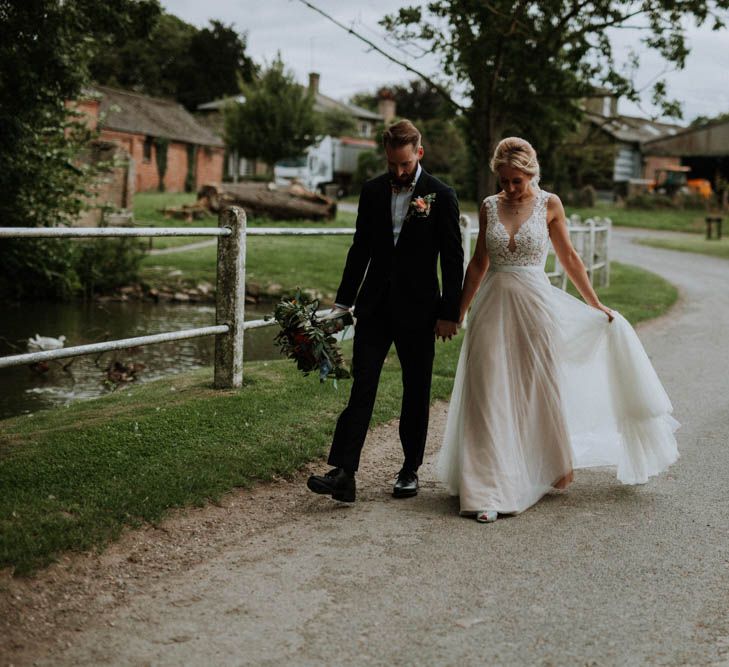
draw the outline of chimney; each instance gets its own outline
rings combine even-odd
[[[320,74],[312,71],[309,75],[309,90],[312,95],[315,95],[319,93],[319,88]]]
[[[396,104],[393,92],[389,89],[383,88],[378,91],[378,99],[377,108],[378,112],[383,118],[385,124],[390,124],[396,115]]]

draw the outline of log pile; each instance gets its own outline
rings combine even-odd
[[[206,206],[202,202],[198,201],[193,204],[184,204],[179,207],[167,207],[161,210],[165,217],[190,222],[201,219],[207,216],[209,212]]]
[[[216,213],[228,206],[241,206],[249,216],[269,218],[275,220],[305,219],[312,220],[331,220],[335,218],[337,207],[335,201],[318,193],[309,191],[298,184],[294,184],[289,187],[277,187],[272,184],[256,182],[209,184],[203,185],[199,191],[196,205],[203,206]]]

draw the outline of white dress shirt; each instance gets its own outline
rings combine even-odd
[[[391,194],[391,208],[393,232],[393,239],[396,246],[401,230],[402,226],[408,210],[416,184],[422,172],[422,168],[419,162],[418,164],[415,177],[410,188],[404,188],[399,192]]]

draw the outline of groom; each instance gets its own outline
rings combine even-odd
[[[310,490],[346,502],[354,502],[356,494],[355,477],[373,409],[381,371],[386,355],[394,342],[402,370],[403,393],[399,432],[405,459],[392,492],[395,497],[416,496],[418,489],[417,470],[422,463],[428,426],[431,380],[436,336],[448,340],[457,333],[464,258],[459,223],[459,207],[454,190],[424,171],[420,165],[423,152],[420,132],[409,120],[401,120],[384,131],[383,140],[389,172],[364,183],[361,192],[354,236],[336,298],[336,307],[343,309],[356,307],[357,320],[353,345],[353,383],[348,405],[338,419],[328,460],[334,469],[323,475],[311,475],[307,484]],[[443,282],[442,294],[439,286],[437,264],[439,255]]]

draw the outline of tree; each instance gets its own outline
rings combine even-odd
[[[225,131],[227,144],[237,150],[242,157],[261,160],[272,165],[282,158],[302,155],[308,146],[316,141],[320,123],[314,110],[314,98],[309,90],[296,83],[291,73],[286,71],[280,55],[266,70],[255,84],[244,86],[245,103],[231,103],[225,110]]]
[[[415,79],[405,84],[396,84],[385,86],[386,90],[391,93],[396,102],[397,113],[399,117],[408,119],[429,120],[437,118],[443,118],[451,115],[451,107],[441,94],[436,89],[419,79]],[[383,89],[374,93],[359,93],[353,96],[352,102],[369,110],[376,111],[380,93]]]
[[[137,24],[129,36],[111,35],[107,37],[105,47],[96,52],[90,64],[90,75],[96,83],[152,95],[177,99],[179,83],[189,59],[186,55],[197,28],[170,14],[158,12],[144,24]]]
[[[320,125],[319,130],[320,134],[335,137],[357,134],[357,125],[356,121],[350,114],[343,110],[337,109],[331,109],[318,114]]]
[[[88,79],[88,64],[95,50],[101,47],[105,37],[114,32],[123,34],[146,12],[155,12],[156,1],[117,0],[112,3],[99,3],[92,0],[29,0],[23,3],[0,0],[0,125],[4,134],[0,146],[0,226],[50,226],[74,222],[91,192],[94,171],[78,159],[87,148],[92,134],[81,116],[67,106],[67,101],[77,99]],[[16,297],[27,295],[66,295],[77,286],[78,278],[74,271],[73,244],[48,240],[12,239],[0,243],[0,293]]]
[[[241,82],[252,82],[256,69],[252,61],[246,54],[246,37],[232,27],[213,19],[210,28],[204,28],[193,35],[182,67],[178,70],[180,75],[177,84],[177,99],[190,110],[195,110],[199,104],[239,93]]]
[[[694,118],[690,124],[690,127],[699,127],[708,123],[721,122],[729,121],[729,112],[723,112],[725,113],[720,113],[714,116],[705,116],[701,115]]]
[[[549,0],[537,2],[526,0],[432,0],[424,6],[404,7],[380,21],[393,38],[439,56],[444,77],[440,82],[408,66],[357,34],[372,48],[418,75],[444,97],[455,112],[463,115],[476,172],[479,198],[495,191],[495,180],[487,165],[496,142],[506,134],[519,132],[530,138],[540,152],[548,151],[575,128],[581,117],[580,100],[593,95],[596,87],[604,87],[616,95],[637,101],[641,95],[632,76],[639,62],[636,53],[631,56],[632,71],[622,72],[615,61],[608,30],[637,28],[637,41],[659,53],[673,68],[683,68],[688,52],[684,32],[685,18],[692,17],[698,25],[710,20],[714,29],[724,28],[721,12],[729,8],[729,0]],[[680,105],[668,99],[665,81],[659,77],[652,89],[653,99],[666,115],[680,115]],[[462,90],[464,103],[450,95],[448,88]],[[321,14],[327,15],[307,0],[300,0]]]
[[[104,50],[98,52],[91,63],[91,74],[98,83],[129,89],[155,96],[172,97],[193,112],[201,103],[239,93],[241,82],[252,82],[257,72],[255,64],[246,54],[246,36],[236,31],[232,26],[213,20],[209,26],[200,30],[171,14],[159,12],[157,16],[145,16],[146,21],[138,20],[128,36],[112,36]]]

